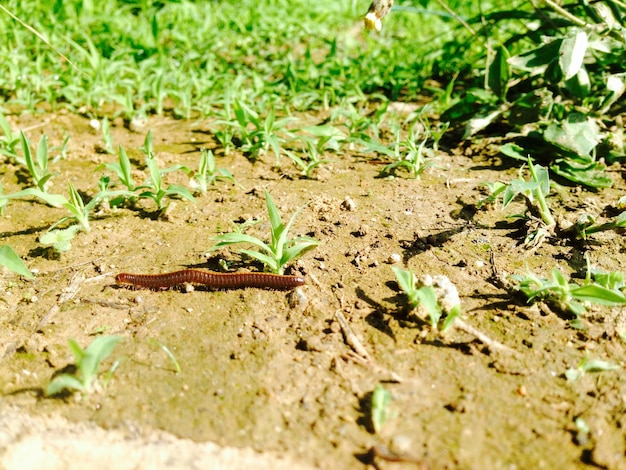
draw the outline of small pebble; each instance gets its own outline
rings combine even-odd
[[[390,255],[386,261],[389,264],[395,264],[400,263],[402,259],[401,255],[397,253],[394,253]]]
[[[341,209],[348,211],[354,211],[356,208],[356,203],[348,196],[347,195],[341,204]]]

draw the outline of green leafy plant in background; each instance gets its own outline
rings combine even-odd
[[[49,159],[48,150],[48,137],[44,134],[42,135],[37,146],[35,158],[31,149],[31,144],[22,131],[20,131],[20,140],[25,163],[36,187],[42,192],[47,193],[48,180],[54,175],[48,171],[48,165]]]
[[[443,333],[452,326],[461,313],[461,307],[460,303],[447,307],[448,311],[444,311],[441,305],[434,287],[430,285],[423,285],[419,286],[415,275],[412,271],[393,266],[392,269],[396,277],[399,286],[407,296],[409,305],[414,309],[421,305],[424,307],[429,316],[432,329],[437,330]]]
[[[478,48],[466,48],[473,57],[465,57],[466,64],[484,60],[484,74],[482,82],[471,86],[472,79],[463,79],[467,85],[463,95],[455,97],[454,103],[442,114],[442,120],[465,125],[465,139],[495,123],[504,124],[522,135],[503,147],[502,153],[514,158],[529,153],[542,155],[553,172],[576,183],[598,188],[610,186],[612,182],[598,158],[602,156],[608,163],[625,158],[624,140],[615,138],[614,132],[601,132],[602,127],[612,128],[614,114],[620,112],[617,104],[626,90],[626,64],[623,60],[626,37],[621,32],[625,27],[626,7],[622,2],[590,2],[579,0],[562,6],[554,2],[534,2],[520,9],[497,8],[469,19],[467,25],[481,24],[480,33],[470,27],[473,42],[484,45],[486,55]],[[470,72],[470,66],[463,73]]]
[[[0,248],[0,265],[5,267],[11,271],[30,279],[34,277],[32,273],[28,269],[19,256],[9,245],[2,245]]]
[[[276,120],[274,106],[271,107],[263,120],[257,112],[240,100],[235,100],[233,107],[237,125],[237,134],[242,143],[241,147],[243,151],[248,153],[254,159],[261,153],[265,153],[271,149],[275,156],[277,165],[280,165],[281,149],[281,144],[285,143],[285,138],[281,134],[289,134],[285,129],[286,124],[294,119],[291,117],[287,117]]]
[[[154,154],[149,153],[146,159],[146,164],[150,175],[147,182],[135,189],[142,191],[138,194],[138,198],[146,198],[153,199],[157,205],[158,209],[161,211],[167,207],[164,203],[164,198],[180,197],[195,203],[193,195],[186,187],[178,185],[170,184],[165,187],[163,180],[163,175],[178,170],[182,170],[189,174],[190,170],[186,167],[182,165],[177,165],[161,170],[158,166]]]
[[[98,376],[101,363],[109,357],[116,345],[123,338],[115,336],[101,336],[94,339],[88,347],[84,350],[75,340],[70,339],[68,343],[75,360],[77,371],[76,375],[68,374],[60,374],[53,378],[46,388],[46,396],[53,396],[58,394],[65,390],[78,391],[84,394],[90,394],[98,390],[101,386]],[[103,383],[105,386],[119,364],[117,361],[109,370],[106,378]]]
[[[297,216],[307,205],[303,206],[294,213],[287,224],[283,224],[282,219],[269,193],[266,190],[265,195],[266,205],[270,221],[271,242],[268,244],[257,238],[241,232],[233,232],[220,235],[214,238],[218,243],[208,251],[212,251],[232,244],[248,243],[258,247],[261,251],[243,249],[239,252],[262,262],[273,273],[282,274],[286,265],[307,251],[320,244],[313,238],[301,236],[292,239],[288,239],[289,232]]]
[[[206,193],[209,187],[218,181],[223,180],[231,181],[232,183],[237,184],[233,175],[229,170],[222,168],[216,168],[215,160],[212,150],[202,149],[198,169],[191,177],[189,184],[193,189]]]
[[[16,150],[21,141],[20,136],[14,134],[12,129],[4,114],[0,113],[0,130],[2,130],[2,135],[0,138],[0,153],[14,160],[19,162],[20,158],[17,154]]]
[[[98,147],[98,150],[103,153],[111,154],[115,154],[115,147],[113,139],[111,132],[110,125],[108,118],[105,116],[100,123],[101,132],[102,136],[102,141],[103,145]]]

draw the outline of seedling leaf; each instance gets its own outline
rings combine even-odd
[[[0,248],[0,265],[4,266],[11,271],[23,276],[27,277],[29,279],[35,278],[14,250],[8,245],[2,245]]]

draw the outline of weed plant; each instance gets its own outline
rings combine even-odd
[[[77,370],[76,374],[60,374],[53,378],[46,388],[46,396],[53,396],[58,394],[65,390],[78,391],[85,395],[99,390],[102,386],[107,384],[119,362],[117,362],[110,368],[104,381],[98,380],[100,366],[103,361],[107,359],[121,338],[114,336],[101,336],[94,339],[88,347],[84,349],[73,339],[68,340],[70,349],[74,357]]]
[[[418,285],[417,279],[412,271],[393,266],[392,269],[396,277],[399,286],[406,295],[410,306],[414,309],[421,305],[424,307],[429,316],[432,329],[437,330],[443,333],[450,328],[461,313],[461,304],[452,305],[445,313],[439,301],[434,287],[429,285]]]
[[[306,206],[301,207],[293,214],[288,223],[284,226],[280,214],[269,193],[265,192],[265,197],[270,223],[271,242],[268,244],[253,236],[238,231],[220,235],[214,238],[218,243],[208,251],[212,251],[233,244],[248,243],[257,247],[262,251],[244,249],[239,252],[260,261],[273,273],[282,274],[286,265],[307,251],[312,249],[320,243],[309,237],[300,236],[293,239],[288,238],[289,232],[297,216]]]

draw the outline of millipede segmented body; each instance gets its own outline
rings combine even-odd
[[[305,281],[303,276],[292,276],[264,273],[219,273],[189,269],[179,271],[154,275],[123,273],[117,274],[115,279],[117,284],[128,284],[138,287],[153,289],[166,289],[185,284],[201,285],[211,289],[234,289],[250,287],[257,288],[266,288],[278,290],[287,290],[304,285]]]

